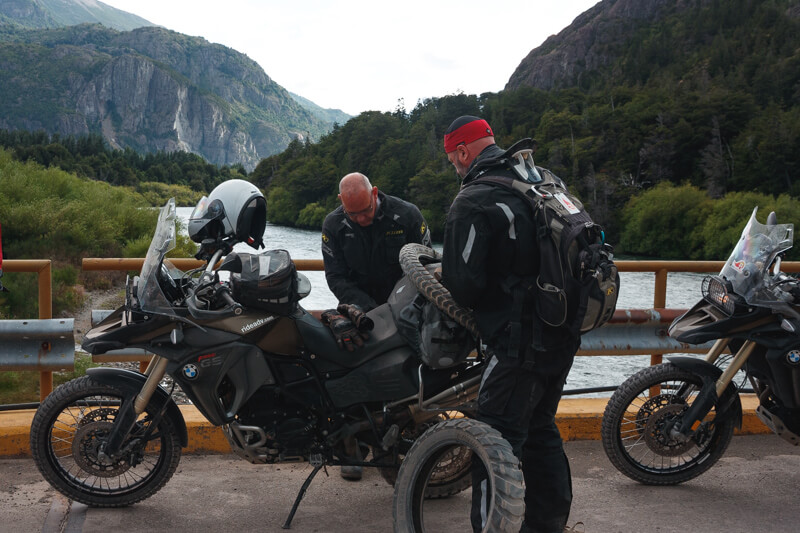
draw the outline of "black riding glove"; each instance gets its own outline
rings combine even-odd
[[[323,324],[327,325],[332,332],[340,349],[346,349],[351,352],[364,345],[364,339],[368,338],[368,334],[360,332],[353,322],[348,318],[339,313],[337,310],[331,309],[322,313],[321,318]]]
[[[358,330],[363,333],[372,330],[374,326],[373,320],[367,316],[365,312],[356,304],[346,304],[340,303],[337,308],[338,312],[348,317],[355,325]]]

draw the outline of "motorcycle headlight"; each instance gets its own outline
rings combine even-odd
[[[730,316],[734,313],[735,307],[735,297],[729,292],[727,283],[723,280],[716,276],[708,276],[703,279],[701,290],[704,299],[718,308]]]

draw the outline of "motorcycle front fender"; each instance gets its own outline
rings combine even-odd
[[[110,386],[120,390],[126,397],[135,398],[142,389],[147,378],[145,375],[125,369],[102,367],[86,369],[87,374],[94,380],[102,384]],[[177,431],[181,446],[185,448],[188,444],[188,433],[186,424],[182,414],[176,403],[172,400],[167,392],[159,386],[155,390],[151,400],[159,410],[167,404],[165,415],[171,419]]]
[[[740,429],[742,424],[742,406],[737,387],[731,382],[718,399],[715,390],[717,381],[722,374],[722,369],[704,360],[686,356],[674,356],[667,358],[669,362],[682,369],[700,376],[703,382],[703,388],[697,400],[686,414],[686,419],[691,423],[693,418],[699,419],[705,416],[712,406],[716,406],[719,418],[734,417],[736,427]]]

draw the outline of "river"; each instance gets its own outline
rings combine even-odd
[[[568,378],[566,390],[590,387],[617,386],[629,376],[650,363],[650,356],[593,356],[577,358]],[[279,226],[268,224],[263,238],[267,249],[286,249],[293,259],[321,259],[320,232]],[[620,293],[617,309],[647,309],[653,307],[654,289],[654,273],[622,272],[621,277]],[[687,273],[670,273],[667,279],[666,308],[688,308],[696,302],[700,294],[700,283],[705,274]],[[328,288],[322,271],[303,271],[311,282],[312,292],[300,303],[307,309],[328,309],[336,306],[337,301]],[[193,208],[179,207],[176,212],[185,224]],[[239,243],[234,249],[242,252],[254,250],[245,245]],[[441,250],[441,244],[435,244],[434,248]]]

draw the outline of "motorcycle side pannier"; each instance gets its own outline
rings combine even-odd
[[[273,314],[288,315],[296,311],[298,299],[297,282],[296,268],[287,250],[271,250],[258,254],[238,253],[241,263],[241,272],[231,273],[231,281],[233,296],[235,300],[246,307],[266,311]]]

